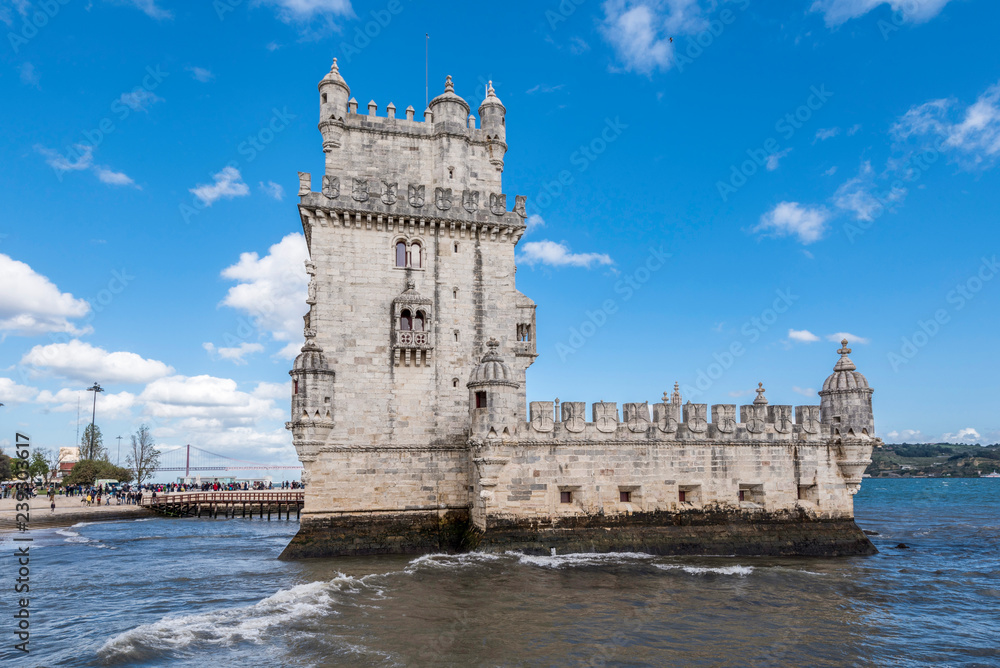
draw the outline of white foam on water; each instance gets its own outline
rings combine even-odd
[[[411,560],[403,572],[411,574],[420,567],[449,568],[454,568],[477,565],[499,561],[502,557],[496,554],[481,552],[469,552],[471,553],[449,554],[444,553],[423,555]]]
[[[725,575],[735,575],[744,577],[754,572],[754,567],[738,565],[719,567],[708,567],[688,566],[673,564],[655,564],[656,567],[662,570],[681,570],[689,574],[696,575],[706,575],[710,574]]]
[[[515,557],[522,564],[546,568],[558,568],[580,566],[609,565],[624,564],[639,562],[647,562],[654,559],[653,555],[641,553],[622,552],[612,553],[570,553],[561,555],[545,556],[528,555],[517,552],[506,552],[506,556]]]
[[[82,544],[88,544],[93,547],[101,549],[115,549],[114,547],[104,544],[99,540],[86,537],[72,529],[83,527],[94,523],[81,522],[69,528],[57,529],[56,534],[64,536],[65,538],[64,542]]]
[[[98,651],[98,656],[105,658],[128,656],[144,650],[175,651],[194,645],[230,645],[243,641],[259,644],[265,643],[272,629],[284,630],[294,627],[295,622],[322,614],[337,614],[332,608],[337,593],[343,591],[357,591],[364,586],[364,580],[341,574],[332,580],[307,583],[277,592],[253,605],[237,608],[228,608],[184,616],[169,616],[152,623],[141,625],[107,640]]]

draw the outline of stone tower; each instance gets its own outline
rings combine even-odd
[[[841,356],[834,368],[833,372],[825,381],[819,394],[821,398],[821,422],[831,425],[835,434],[846,436],[874,436],[874,422],[872,404],[873,389],[871,389],[865,376],[858,372],[854,363],[848,356],[851,352],[846,338],[841,341],[842,348],[837,351]]]
[[[400,118],[391,102],[380,116],[373,100],[362,115],[335,61],[319,84],[319,127],[326,164],[319,193],[313,191],[311,175],[300,172],[299,210],[310,256],[309,314],[305,317],[307,342],[293,369],[293,413],[289,425],[308,483],[304,518],[330,518],[346,509],[436,520],[450,509],[469,509],[469,441],[470,391],[467,382],[491,340],[508,353],[509,396],[504,399],[513,420],[525,420],[525,371],[535,359],[535,304],[515,288],[515,247],[525,230],[525,198],[516,197],[511,211],[501,185],[506,145],[505,108],[490,85],[480,108],[483,127],[477,128],[468,103],[456,93],[450,76],[419,121],[410,106]]]

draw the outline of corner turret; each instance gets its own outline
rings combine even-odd
[[[444,92],[430,101],[428,108],[432,114],[433,120],[436,126],[442,126],[445,130],[457,133],[463,132],[467,127],[468,123],[467,118],[470,112],[470,108],[467,102],[455,93],[451,76],[447,76]]]
[[[476,438],[514,438],[518,423],[518,407],[520,383],[515,380],[515,375],[503,360],[498,351],[500,343],[492,337],[487,343],[488,350],[473,371],[468,382],[472,436]]]
[[[480,121],[482,130],[487,136],[489,140],[490,161],[499,171],[503,171],[505,153],[507,149],[505,123],[505,116],[506,110],[500,99],[496,96],[491,80],[488,85],[486,96],[479,108]]]
[[[344,116],[347,112],[347,104],[350,97],[350,89],[340,73],[336,58],[334,58],[331,69],[318,84],[320,96],[320,117],[319,128],[323,136],[324,141],[323,146],[324,152],[328,153],[334,148],[339,148],[341,135],[343,131]]]
[[[329,366],[322,349],[316,342],[314,330],[306,330],[306,340],[289,373],[292,379],[292,419],[285,427],[292,430],[295,444],[310,449],[317,448],[323,444],[334,425],[334,414],[333,397],[335,373]]]
[[[841,356],[834,368],[834,372],[826,380],[819,394],[821,398],[821,422],[832,427],[834,435],[874,437],[874,426],[872,404],[873,389],[869,387],[867,379],[860,373],[856,371],[856,366],[848,356],[851,352],[846,338],[841,341],[842,347],[837,351]]]

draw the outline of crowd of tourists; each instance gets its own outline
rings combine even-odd
[[[212,482],[190,483],[168,483],[146,484],[142,486],[144,490],[158,494],[184,492],[240,491],[268,491],[278,489],[303,489],[303,484],[297,481],[283,481],[277,486],[272,482],[255,481],[229,482],[225,483],[217,481]]]

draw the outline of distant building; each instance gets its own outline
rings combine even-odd
[[[70,473],[75,464],[79,462],[79,447],[59,447],[58,461],[55,476],[55,480],[58,482],[66,478]]]

